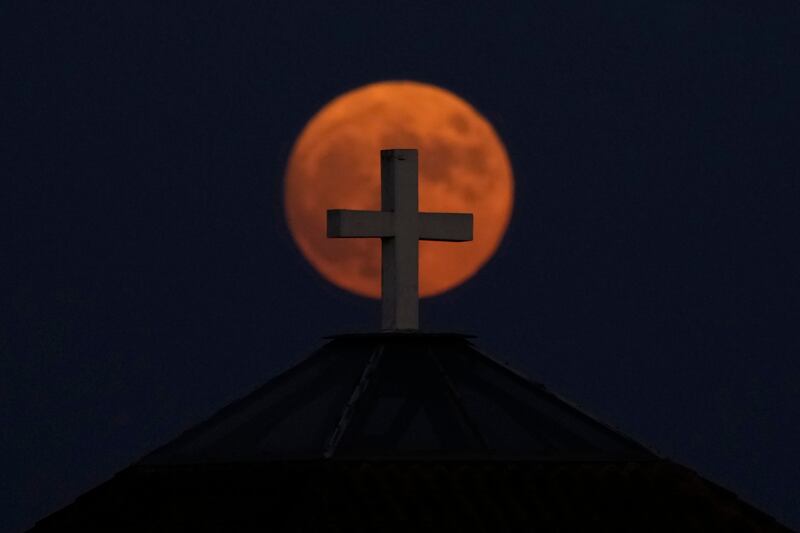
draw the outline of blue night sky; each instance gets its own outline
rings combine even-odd
[[[788,0],[624,1],[545,0],[504,4],[420,3],[57,1],[31,0],[0,5],[0,295],[0,531],[23,530],[306,355],[328,334],[377,328],[380,305],[331,287],[305,262],[288,233],[282,205],[282,181],[289,150],[308,119],[331,98],[367,83],[398,78],[433,83],[459,94],[484,114],[506,144],[515,175],[515,210],[499,251],[477,276],[450,293],[422,302],[421,319],[427,329],[473,332],[477,345],[621,431],[720,484],[793,528],[800,528],[800,429],[800,238],[800,3]]]

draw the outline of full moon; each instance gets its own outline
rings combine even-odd
[[[380,210],[380,149],[415,148],[419,154],[419,206],[421,211],[474,213],[474,241],[461,243],[420,242],[419,261],[420,296],[433,296],[458,286],[476,273],[494,254],[508,225],[513,203],[513,180],[510,162],[504,146],[491,124],[471,105],[451,92],[433,85],[408,81],[386,81],[367,85],[343,94],[332,100],[311,118],[294,144],[288,163],[285,179],[285,208],[289,229],[301,252],[322,276],[339,287],[366,297],[380,298],[380,239],[327,239],[326,234],[326,210],[331,209],[355,209]]]

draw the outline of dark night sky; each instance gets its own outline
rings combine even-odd
[[[327,334],[374,328],[380,306],[329,286],[308,266],[291,241],[282,211],[282,174],[292,142],[311,115],[334,96],[368,82],[409,78],[442,86],[467,99],[491,121],[507,145],[516,177],[516,209],[500,251],[478,276],[451,293],[422,303],[422,323],[430,329],[475,332],[479,345],[601,419],[729,489],[795,528],[800,528],[800,428],[800,242],[795,233],[800,224],[800,3],[793,1],[533,1],[480,7],[366,3],[369,7],[253,2],[71,2],[31,0],[0,5],[0,290],[0,530],[25,528],[306,354]]]

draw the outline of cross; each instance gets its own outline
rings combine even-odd
[[[418,241],[423,240],[459,242],[472,240],[473,230],[473,215],[464,213],[436,213],[418,212],[418,158],[416,149],[381,150],[381,211],[370,211],[335,209],[327,211],[327,236],[331,238],[381,238],[382,261],[381,282],[382,306],[382,330],[418,330]]]

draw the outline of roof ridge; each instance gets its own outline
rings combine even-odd
[[[360,400],[369,385],[371,379],[377,367],[381,362],[384,350],[384,344],[380,343],[373,351],[358,382],[354,388],[352,393],[347,403],[344,407],[341,415],[331,435],[327,441],[323,454],[324,458],[330,458],[335,452],[352,418],[355,406]]]
[[[426,352],[434,363],[444,383],[449,396],[456,407],[456,410],[466,426],[473,434],[482,448],[488,452],[490,447],[487,444],[486,439],[480,430],[476,421],[469,414],[464,403],[463,399],[451,380],[438,357],[433,351],[431,345],[426,343]]]
[[[663,458],[659,453],[650,447],[643,444],[614,426],[604,422],[594,415],[582,407],[552,391],[543,384],[530,378],[529,376],[497,359],[486,353],[470,342],[467,342],[468,348],[492,364],[500,368],[529,385],[535,386],[541,393],[552,398],[566,407],[570,409],[579,416],[588,420],[623,439],[629,443],[656,457]]]

